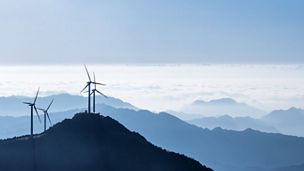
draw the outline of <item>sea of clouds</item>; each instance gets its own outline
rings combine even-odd
[[[100,86],[100,90],[110,96],[116,97],[131,103],[137,107],[154,111],[179,110],[183,105],[191,103],[196,99],[207,100],[228,97],[268,111],[275,109],[286,109],[292,106],[302,108],[304,108],[304,65],[300,64],[277,65],[267,64],[214,64],[210,65],[176,64],[166,65],[87,65],[93,80],[93,71],[95,72],[97,81],[107,84],[105,87]],[[79,94],[80,90],[86,85],[87,77],[83,65],[46,65],[24,66],[0,66],[0,96],[23,95],[30,96],[34,96],[36,89],[40,87],[42,96],[61,93]]]

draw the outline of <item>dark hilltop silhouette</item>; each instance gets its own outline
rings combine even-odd
[[[30,136],[26,136],[0,141],[0,170],[11,171],[11,170],[22,171],[38,170],[42,171],[73,171],[88,170],[92,171],[97,170],[118,170],[147,171],[151,170],[158,171],[180,171],[212,171],[212,169],[207,168],[196,161],[183,155],[167,151],[153,145],[138,133],[132,132],[127,129],[117,121],[109,117],[105,117],[98,114],[89,114],[81,113],[76,115],[71,119],[67,119],[55,125],[42,134],[36,134],[32,140]]]

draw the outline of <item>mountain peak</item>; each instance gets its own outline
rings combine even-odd
[[[220,98],[222,99],[217,99],[209,101],[212,103],[216,103],[227,104],[233,104],[237,103],[234,99],[230,98]]]
[[[208,103],[206,101],[202,100],[195,100],[195,101],[191,103],[194,105],[198,105]]]
[[[270,113],[289,113],[290,112],[295,113],[304,112],[304,110],[303,110],[299,108],[293,107],[288,108],[290,109],[284,110],[285,109],[275,110]]]
[[[35,170],[34,167],[38,170],[72,170],[76,171],[85,170],[150,170],[189,170],[210,171],[212,170],[203,166],[198,162],[185,156],[164,150],[148,142],[144,137],[137,133],[130,131],[114,119],[97,114],[78,113],[71,119],[66,119],[52,127],[44,133],[35,135],[34,139],[26,138],[18,138],[0,141],[0,170]],[[18,165],[15,164],[18,160]]]
[[[234,99],[230,98],[219,98],[221,99],[216,99],[208,101],[200,100],[196,100],[191,104],[195,105],[208,104],[206,103],[213,104],[233,104],[237,103]]]
[[[214,116],[229,115],[234,117],[239,116],[249,116],[260,117],[266,114],[266,112],[255,107],[242,102],[238,102],[235,100],[231,98],[219,98],[221,99],[216,99],[208,101],[198,100],[197,100],[190,104],[186,105],[183,106],[180,110],[180,112],[187,114],[193,115],[208,116]]]
[[[275,110],[270,113],[262,118],[264,119],[264,120],[273,124],[279,124],[277,123],[284,124],[284,126],[288,125],[295,125],[296,123],[301,125],[301,123],[304,118],[304,110],[298,108],[292,107],[286,110]]]
[[[287,110],[288,111],[293,112],[297,112],[302,111],[302,109],[294,107],[292,107]]]

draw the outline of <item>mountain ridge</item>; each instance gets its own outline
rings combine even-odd
[[[98,104],[95,109],[104,115],[113,118],[121,123],[127,128],[132,131],[136,131],[142,135],[148,140],[157,146],[189,156],[197,160],[218,171],[264,171],[269,169],[267,167],[276,168],[304,163],[303,158],[304,150],[304,138],[283,135],[281,134],[270,134],[248,129],[245,131],[234,131],[217,128],[212,130],[204,129],[181,120],[167,113],[163,112],[157,114],[146,110],[136,110],[121,108],[116,108],[103,104]],[[74,112],[60,112],[58,113],[51,113],[54,122],[63,120],[65,118],[72,118]],[[22,124],[18,121],[6,129],[12,129],[24,124],[28,125],[29,117],[25,117]],[[279,152],[286,155],[271,156]],[[39,120],[35,120],[36,126]]]
[[[77,171],[84,170],[150,170],[178,170],[182,171],[187,170],[208,171],[212,171],[191,158],[173,152],[169,152],[154,145],[147,141],[144,137],[137,133],[131,132],[117,121],[109,117],[105,117],[98,114],[88,114],[80,113],[75,115],[72,119],[66,119],[50,128],[44,133],[35,135],[33,139],[28,136],[24,136],[0,141],[0,170],[31,170],[35,167],[35,170],[73,170]],[[35,157],[31,158],[32,151]]]
[[[189,104],[183,106],[178,112],[184,113],[186,119],[187,114],[188,115],[199,116],[203,117],[212,116],[219,116],[223,115],[240,116],[238,117],[245,116],[249,116],[249,115],[257,117],[263,116],[266,112],[262,110],[244,103],[237,102],[237,101],[231,98],[221,98],[219,99],[215,99],[208,101],[200,100],[196,100],[193,102]],[[191,118],[194,119],[196,118]]]
[[[61,93],[63,94],[58,94],[47,96],[40,97],[37,101],[37,106],[41,107],[45,107],[49,104],[52,99],[55,99],[51,110],[57,112],[83,108],[87,106],[87,97],[78,95],[73,95],[65,93]],[[0,116],[22,116],[29,112],[27,106],[23,105],[22,106],[22,102],[27,101],[31,102],[33,99],[32,97],[24,96],[10,96],[6,97],[0,97]],[[138,108],[127,102],[125,102],[120,99],[112,97],[108,97],[106,98],[102,96],[97,95],[95,100],[99,103],[103,103],[117,108],[129,108],[131,109],[138,110]],[[70,103],[65,103],[68,102]]]
[[[223,116],[215,117],[203,117],[195,119],[189,120],[188,122],[195,125],[200,126],[198,127],[213,129],[217,127],[220,127],[225,129],[242,131],[248,128],[252,128],[253,129],[271,133],[278,133],[278,130],[274,127],[259,119],[255,119],[247,116],[248,117],[232,117],[229,115],[221,115]]]
[[[189,124],[167,113],[161,113],[157,114],[146,111],[135,111],[128,109],[116,109],[103,105],[97,107],[98,111],[114,118],[125,125],[129,129],[140,133],[153,143],[170,150],[185,154],[205,163],[214,169],[220,171],[262,171],[268,167],[277,167],[295,164],[303,162],[304,155],[304,138],[292,136],[288,136],[276,133],[265,133],[249,129],[242,131],[238,131],[226,130],[218,128],[213,130],[205,129]],[[292,154],[292,157],[280,156],[274,155],[279,151],[284,154]],[[290,145],[286,147],[286,143]],[[251,167],[255,169],[250,170]]]

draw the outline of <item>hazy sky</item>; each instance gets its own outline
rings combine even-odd
[[[114,0],[110,1],[94,0],[87,1],[83,0],[0,0],[0,56],[1,64],[41,64],[76,63],[204,63],[214,62],[227,63],[304,63],[304,0],[207,0]]]

